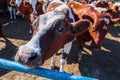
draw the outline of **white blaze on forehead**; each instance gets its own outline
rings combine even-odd
[[[34,12],[36,12],[36,8],[35,10],[36,6],[37,0],[30,0],[30,4],[32,5],[33,11]]]
[[[20,5],[22,2],[22,0],[16,0],[16,4],[19,8],[20,6]]]
[[[64,2],[63,4],[55,9],[55,10],[60,11],[64,10],[62,9],[67,9],[69,12],[69,18],[71,18],[74,22],[75,20],[71,10],[69,6],[67,6]]]
[[[68,5],[67,5],[63,2],[60,0],[54,0],[48,5],[51,5],[53,3],[59,3],[62,4],[58,7],[54,9],[56,10],[61,11],[64,9],[67,9],[69,12],[69,18],[71,18],[74,22],[75,20],[71,10]]]
[[[104,22],[105,20],[106,24],[109,24],[110,23],[110,19],[106,18],[104,18]]]

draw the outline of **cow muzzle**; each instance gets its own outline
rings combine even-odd
[[[95,51],[101,51],[101,44],[97,44],[93,41],[91,41],[90,45],[92,50]]]
[[[16,54],[15,59],[15,60],[24,65],[31,68],[35,68],[42,65],[43,64],[43,60],[42,56],[37,54],[38,53],[26,53],[24,54]]]

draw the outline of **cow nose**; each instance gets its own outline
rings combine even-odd
[[[37,53],[32,53],[30,58],[29,56],[29,60],[30,62],[36,59],[37,57]]]

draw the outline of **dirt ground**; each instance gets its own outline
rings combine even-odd
[[[80,64],[76,62],[77,58],[77,54],[78,48],[77,50],[76,42],[74,42],[73,46],[67,61],[68,61],[65,66],[65,72],[74,74],[79,75],[86,76],[99,79],[100,80],[120,80],[120,27],[111,27],[109,33],[107,34],[105,39],[103,43],[102,51],[96,52],[91,52],[90,50],[89,43],[86,43],[84,50],[86,51],[86,53],[89,53],[89,55],[87,54],[83,54],[82,60]],[[2,30],[5,37],[6,38],[0,38],[0,58],[13,59],[18,47],[18,46],[22,45],[26,43],[30,40],[31,36],[31,34],[29,34],[29,24],[26,20],[19,17],[15,20],[11,20],[6,16],[4,16],[0,15],[0,22],[3,25]],[[0,80],[47,80],[47,79],[32,75],[18,72],[14,71],[7,70],[3,69],[0,69]],[[50,69],[50,59],[46,61],[42,67]],[[56,64],[57,66],[61,65],[59,63],[60,56],[57,56],[56,58],[57,60]],[[85,52],[81,52],[84,53],[85,53]]]

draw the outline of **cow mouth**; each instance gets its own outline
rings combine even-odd
[[[92,40],[90,46],[91,44],[91,49],[94,51],[100,51],[101,49],[101,44],[97,44],[93,41]]]
[[[27,62],[23,62],[17,54],[16,53],[15,60],[16,61],[23,65],[33,69],[39,66],[43,65],[44,61],[44,60],[41,56],[37,55],[31,58],[29,58]]]

